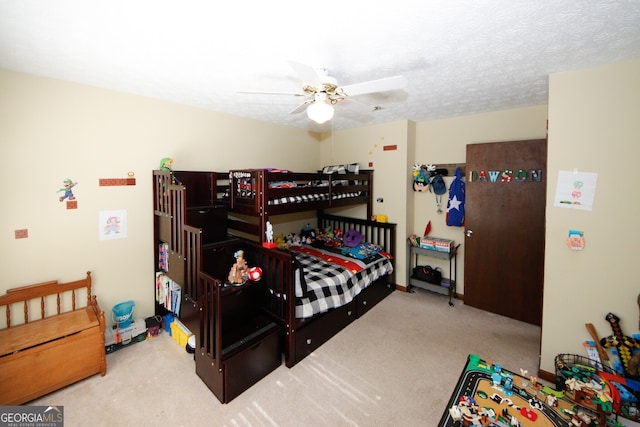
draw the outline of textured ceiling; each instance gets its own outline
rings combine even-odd
[[[542,104],[547,102],[548,74],[640,58],[640,0],[449,0],[397,0],[376,6],[371,0],[304,2],[298,0],[221,2],[185,0],[117,0],[105,1],[75,0],[0,0],[0,68],[71,81],[175,102],[315,131],[348,128],[405,119],[418,121]],[[333,121],[319,126],[302,114],[289,114],[303,99],[286,95],[247,95],[238,91],[300,92],[302,84],[289,65],[291,60],[328,70],[341,86],[398,75],[407,77],[406,89],[355,97],[372,108],[364,114],[354,112],[338,104]]]

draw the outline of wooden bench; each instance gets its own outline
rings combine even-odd
[[[7,290],[5,295],[0,296],[0,312],[5,311],[4,324],[0,315],[0,405],[17,405],[25,403],[97,373],[106,374],[105,346],[104,342],[105,324],[104,312],[99,307],[96,296],[91,294],[91,273],[87,272],[86,278],[68,283],[46,282]]]

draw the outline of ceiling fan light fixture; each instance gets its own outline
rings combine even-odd
[[[314,102],[307,107],[307,114],[310,119],[319,124],[324,123],[333,118],[334,112],[334,108],[326,102],[326,94],[322,93],[317,93]]]

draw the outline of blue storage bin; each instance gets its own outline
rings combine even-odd
[[[174,318],[173,314],[169,313],[164,316],[164,323],[165,331],[169,333],[170,337],[172,335],[171,328],[171,324],[174,320]]]
[[[130,300],[115,305],[112,310],[113,320],[116,325],[120,328],[124,328],[129,327],[133,320],[133,311],[135,307],[135,302]]]

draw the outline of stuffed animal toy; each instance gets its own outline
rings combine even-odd
[[[308,223],[301,231],[301,238],[302,242],[307,244],[311,244],[315,241],[316,237],[316,232]]]
[[[419,171],[417,171],[417,175],[414,170],[413,190],[419,192],[426,192],[428,189],[430,181],[430,176],[428,172],[424,168],[420,167]]]
[[[262,270],[260,267],[254,266],[256,267],[251,267],[249,270],[248,277],[253,281],[259,281],[262,276]]]
[[[288,248],[288,246],[283,235],[281,234],[279,234],[274,237],[274,242],[276,243],[276,247],[280,249],[284,249]]]
[[[356,247],[361,244],[363,240],[363,236],[359,231],[351,229],[352,230],[348,230],[345,234],[343,238],[343,242],[344,246],[350,247],[352,248]]]

